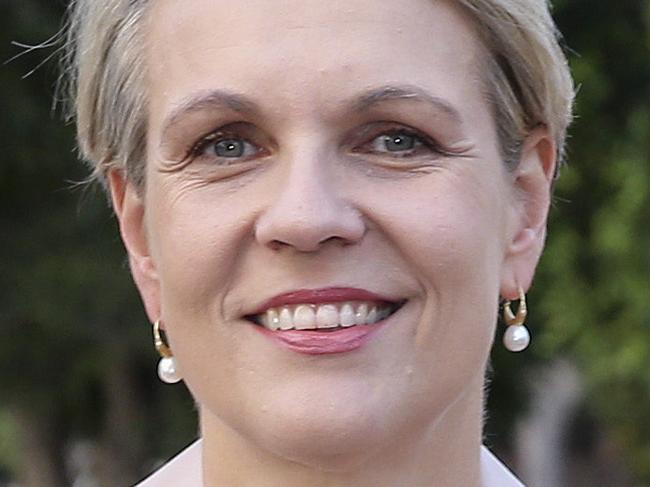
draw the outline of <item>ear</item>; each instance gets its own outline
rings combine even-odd
[[[127,251],[130,266],[133,278],[143,300],[147,314],[152,323],[159,318],[161,313],[160,306],[160,286],[155,264],[151,256],[146,228],[144,197],[141,193],[128,179],[122,171],[114,169],[109,172],[108,179],[113,206],[119,222],[121,236]]]
[[[501,283],[501,296],[507,299],[518,299],[520,286],[525,292],[530,288],[535,270],[545,244],[547,220],[551,198],[551,191],[554,178],[557,159],[555,142],[546,127],[537,127],[524,141],[519,165],[511,175],[514,187],[507,244]]]

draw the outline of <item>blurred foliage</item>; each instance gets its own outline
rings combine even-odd
[[[132,372],[129,376],[140,396],[142,411],[148,411],[149,421],[133,421],[132,438],[142,437],[147,445],[146,458],[167,456],[195,434],[192,402],[182,388],[165,388],[155,378],[156,356],[152,346],[148,323],[131,280],[117,227],[105,197],[100,190],[76,184],[87,177],[87,170],[76,159],[73,127],[65,125],[51,107],[58,74],[55,57],[28,76],[35,66],[57,50],[53,47],[45,47],[29,52],[11,42],[39,43],[52,37],[59,29],[64,10],[62,2],[28,0],[19,2],[3,2],[0,12],[0,60],[4,61],[21,52],[25,54],[3,66],[0,72],[0,95],[3,159],[0,163],[0,290],[0,328],[3,338],[0,342],[0,409],[6,411],[27,411],[62,426],[67,439],[110,437],[114,414],[106,410],[111,401],[120,399],[110,388],[109,374],[118,361],[124,361]],[[5,458],[6,442],[3,446],[0,467],[16,467],[16,460]],[[4,441],[6,428],[0,429]]]
[[[572,57],[572,69],[580,88],[570,152],[571,165],[558,189],[558,193],[567,202],[559,202],[550,224],[551,234],[539,278],[539,314],[544,331],[540,337],[538,353],[549,355],[560,352],[569,353],[576,358],[586,376],[588,401],[593,413],[607,424],[627,451],[631,467],[646,483],[650,483],[650,348],[650,1],[599,2],[570,0],[558,6],[558,20],[568,43],[579,54]]]
[[[18,434],[11,419],[7,414],[0,410],[0,484],[8,479],[3,479],[4,471],[16,470],[19,463],[18,454],[15,444]]]
[[[0,98],[3,160],[0,164],[0,331],[0,385],[0,468],[15,468],[17,460],[6,439],[15,436],[5,413],[20,408],[64,424],[65,439],[104,437],[112,427],[110,372],[118,359],[125,363],[148,420],[136,421],[132,436],[141,438],[146,459],[172,454],[194,435],[194,414],[191,400],[182,387],[161,387],[153,371],[156,362],[145,317],[130,278],[115,223],[102,193],[70,183],[85,179],[86,169],[75,160],[73,131],[50,110],[57,75],[55,62],[47,62],[26,79],[22,78],[56,49],[48,47],[27,53],[2,68]],[[629,464],[641,482],[650,483],[650,307],[650,1],[564,0],[555,2],[555,16],[565,39],[579,92],[568,157],[569,163],[558,183],[547,248],[529,298],[534,342],[529,353],[515,356],[496,346],[488,432],[493,443],[502,443],[517,414],[525,407],[525,372],[559,355],[573,357],[587,380],[587,409],[607,428],[626,453]],[[24,50],[10,42],[39,43],[57,33],[65,4],[48,0],[27,0],[0,5],[0,60],[5,60]]]
[[[572,128],[568,154],[569,166],[562,171],[550,220],[547,246],[530,297],[531,321],[535,336],[527,367],[561,355],[573,357],[587,380],[587,411],[601,421],[626,453],[629,464],[641,481],[650,484],[650,340],[650,2],[626,0],[619,2],[585,0],[555,1],[555,17],[569,47],[571,67],[578,87],[575,124]],[[505,399],[513,377],[508,373],[495,386],[503,388],[503,395],[492,398],[500,407],[493,410],[513,413]],[[516,370],[522,363],[497,352],[495,356],[496,382],[500,371]],[[524,389],[510,392],[523,399]]]

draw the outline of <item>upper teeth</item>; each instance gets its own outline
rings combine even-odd
[[[346,302],[342,303],[322,304],[318,305],[308,304],[302,304],[269,309],[258,317],[261,324],[272,330],[287,330],[294,329],[301,330],[343,327],[372,324],[382,320],[391,314],[391,306],[365,302]]]

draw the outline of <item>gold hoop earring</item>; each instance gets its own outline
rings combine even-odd
[[[156,320],[153,326],[154,345],[161,358],[158,364],[157,370],[160,380],[166,383],[171,384],[179,382],[182,378],[180,374],[176,358],[174,357],[170,347],[166,343],[162,336],[160,328],[161,322],[160,320]]]
[[[503,339],[504,346],[510,351],[515,352],[519,352],[525,350],[530,343],[531,339],[529,331],[524,324],[528,313],[525,295],[522,288],[519,288],[519,304],[516,315],[512,312],[510,300],[505,301],[503,305],[503,318],[507,326]]]

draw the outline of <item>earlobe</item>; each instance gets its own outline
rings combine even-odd
[[[556,165],[556,150],[554,140],[545,127],[539,127],[531,132],[524,143],[518,167],[513,171],[514,197],[512,203],[511,222],[504,264],[504,271],[502,275],[501,296],[507,299],[517,299],[520,287],[527,290],[531,285],[536,267],[545,243],[547,218],[551,200],[551,191]]]
[[[149,319],[153,322],[160,318],[159,281],[154,262],[151,256],[145,221],[145,206],[143,197],[138,190],[126,177],[123,171],[115,169],[108,173],[108,179],[113,207],[119,223],[120,233],[127,252],[132,275],[144,303]]]

